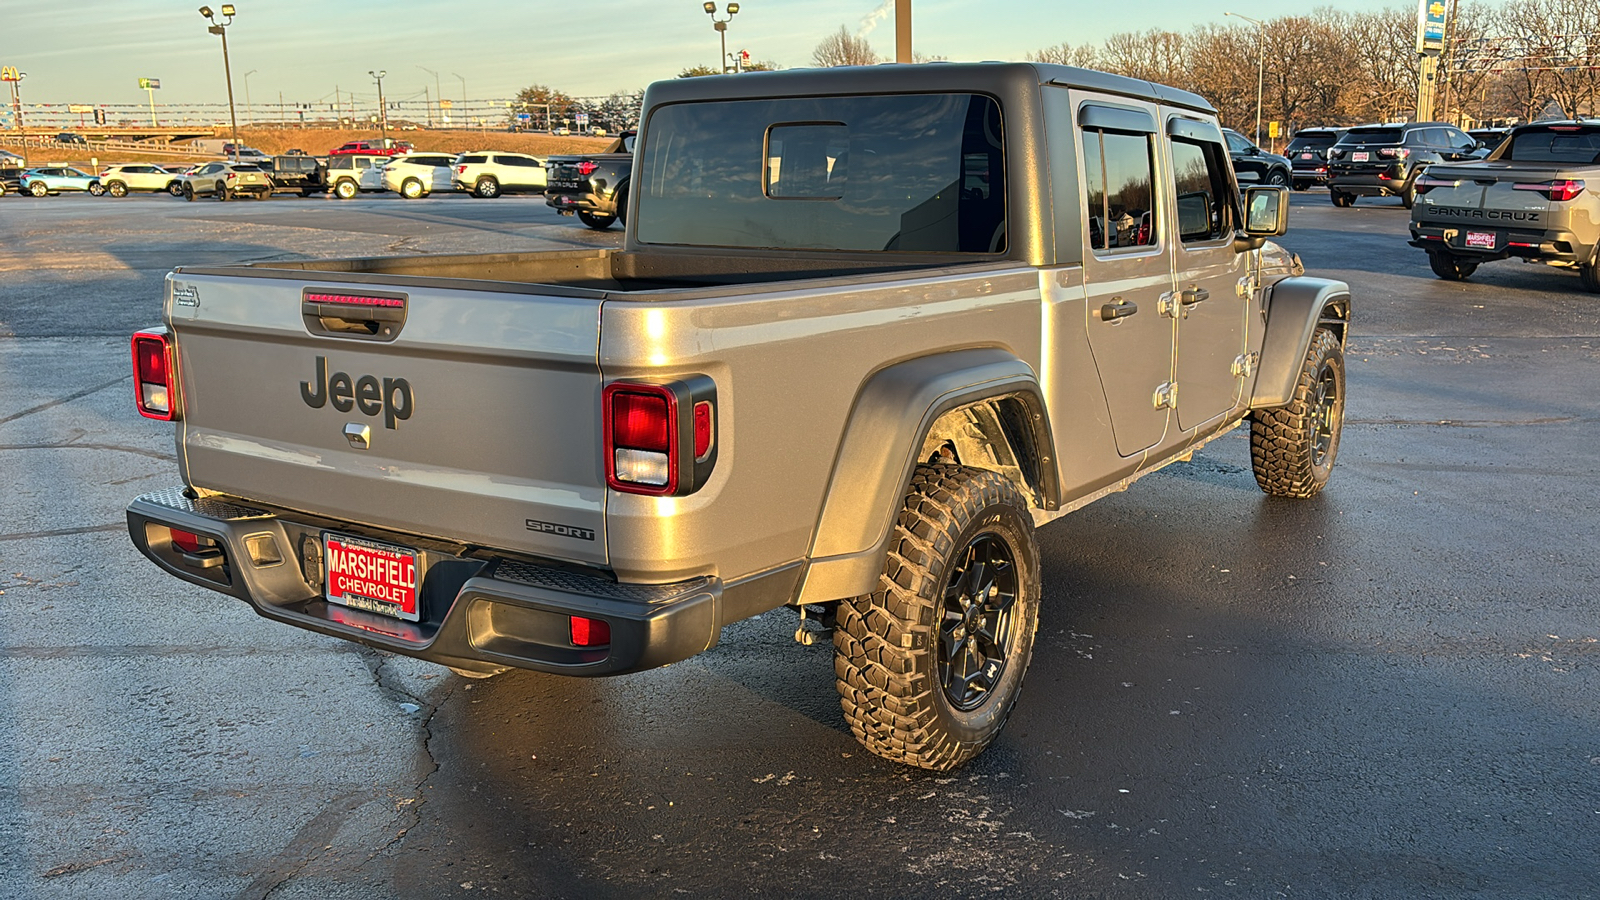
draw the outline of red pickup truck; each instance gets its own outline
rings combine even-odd
[[[348,142],[337,148],[329,151],[329,156],[360,154],[395,156],[413,151],[413,146],[410,142],[402,141],[364,140]]]

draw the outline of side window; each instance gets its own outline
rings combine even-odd
[[[1452,129],[1447,132],[1451,139],[1451,145],[1456,148],[1462,150],[1471,150],[1476,148],[1476,142],[1473,138],[1458,130]]]
[[[1179,240],[1187,244],[1221,239],[1230,229],[1230,193],[1223,148],[1216,143],[1174,138],[1171,145]]]
[[[1083,132],[1085,163],[1085,190],[1087,198],[1090,246],[1096,250],[1112,250],[1132,247],[1153,246],[1156,242],[1156,226],[1153,196],[1153,147],[1150,135],[1085,128]]]
[[[1230,151],[1234,153],[1244,153],[1248,151],[1252,145],[1248,140],[1239,135],[1231,133],[1226,133],[1225,135]]]

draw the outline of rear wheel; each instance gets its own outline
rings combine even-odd
[[[222,202],[226,202],[232,199],[232,193],[223,182],[219,182],[215,185],[213,195],[215,200]]]
[[[48,188],[43,182],[34,182],[29,187],[29,192],[32,196],[41,198],[47,196],[48,192]]]
[[[1440,278],[1449,281],[1464,281],[1475,271],[1479,264],[1475,261],[1464,259],[1446,251],[1439,250],[1427,252],[1431,270]]]
[[[474,191],[477,196],[485,198],[491,198],[499,196],[500,192],[500,186],[496,179],[490,176],[483,176],[476,181]]]
[[[1343,208],[1353,206],[1355,202],[1355,197],[1353,195],[1330,189],[1330,199],[1334,206]]]
[[[1579,269],[1580,280],[1586,290],[1593,293],[1600,293],[1600,245],[1597,245],[1591,253],[1588,262],[1580,264]]]
[[[182,196],[188,201],[193,201],[197,198],[192,184],[184,183],[182,186]]]
[[[877,591],[840,602],[834,638],[836,682],[844,715],[856,738],[869,750],[888,759],[928,769],[951,770],[977,755],[999,734],[1017,698],[1032,652],[1039,608],[1039,555],[1028,505],[1014,484],[996,473],[950,465],[922,465],[916,469],[897,520]]]
[[[580,209],[576,214],[581,222],[592,229],[601,230],[608,229],[617,217],[609,215],[600,214]]]
[[[1311,187],[1312,183],[1308,181],[1296,180],[1292,184],[1292,189],[1295,191],[1306,191]]]
[[[114,181],[106,185],[106,192],[115,198],[122,198],[126,196],[128,192],[127,186],[122,182],[118,181]]]
[[[1327,328],[1316,329],[1302,366],[1290,404],[1280,408],[1257,410],[1252,414],[1251,437],[1252,466],[1259,488],[1270,496],[1308,498],[1321,491],[1329,479],[1339,446],[1345,402],[1345,368],[1342,348],[1337,337]]]
[[[405,199],[418,199],[424,195],[423,187],[420,181],[414,178],[409,178],[402,183],[400,194]]]
[[[1408,184],[1400,193],[1398,196],[1404,208],[1410,209],[1414,206],[1417,194],[1414,185]]]
[[[344,179],[339,181],[335,186],[334,192],[337,197],[345,200],[353,198],[359,193],[359,187],[355,182],[348,179]]]

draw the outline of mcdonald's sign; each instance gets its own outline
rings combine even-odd
[[[0,67],[0,82],[19,82],[22,78],[17,68],[12,66]]]

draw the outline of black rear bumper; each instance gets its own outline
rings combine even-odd
[[[575,676],[614,675],[657,667],[696,655],[715,646],[720,635],[723,593],[721,580],[704,576],[672,584],[626,584],[594,574],[504,558],[462,555],[462,549],[434,542],[333,524],[333,530],[415,548],[418,554],[420,622],[410,622],[327,602],[322,589],[321,534],[331,524],[286,517],[219,497],[196,498],[180,487],[139,496],[126,509],[131,540],[153,563],[176,577],[244,600],[264,617],[336,637],[454,667],[479,670],[514,667]],[[610,643],[602,646],[576,646],[570,638],[573,615],[603,621],[609,626]],[[210,543],[198,553],[187,552],[172,543],[172,528],[196,534]]]

